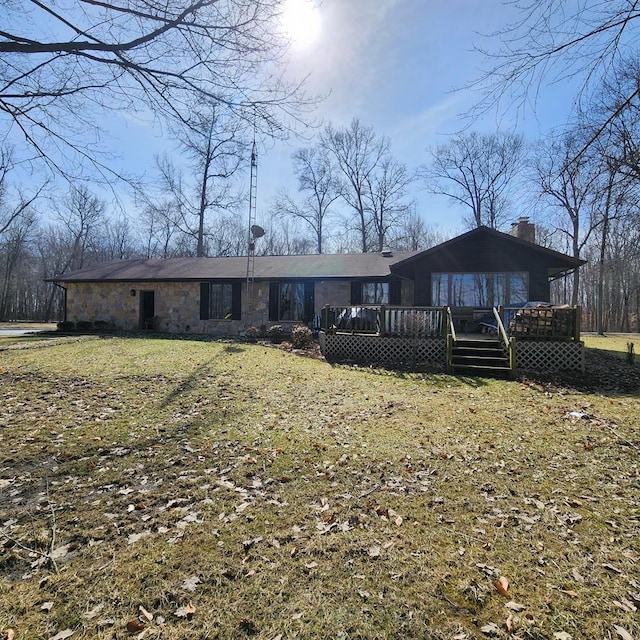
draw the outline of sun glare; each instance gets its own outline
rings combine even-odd
[[[321,29],[321,20],[319,11],[312,0],[286,0],[283,5],[283,10],[281,18],[283,28],[290,39],[293,46],[297,48],[307,48],[314,44],[319,36]]]

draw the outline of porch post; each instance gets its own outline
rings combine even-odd
[[[452,356],[453,350],[453,337],[451,334],[447,334],[446,339],[446,370],[448,374],[453,374],[453,360]]]

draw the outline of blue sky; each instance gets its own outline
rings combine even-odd
[[[337,126],[345,126],[355,117],[391,139],[393,154],[413,168],[427,161],[429,147],[447,142],[449,136],[470,123],[462,116],[479,97],[473,90],[458,89],[479,76],[480,68],[487,62],[473,47],[497,47],[496,41],[486,36],[506,26],[516,15],[499,0],[318,0],[322,29],[311,46],[293,48],[291,62],[292,74],[310,72],[309,90],[331,95],[319,105],[317,115]],[[518,113],[492,113],[471,127],[482,132],[495,131],[498,126],[521,133],[532,141],[565,122],[571,111],[573,95],[567,85],[549,88],[541,93],[535,111],[531,109]],[[267,208],[269,199],[278,188],[286,186],[295,191],[293,176],[288,182],[284,176],[291,173],[290,155],[301,143],[293,139],[287,144],[278,144],[260,155],[258,197],[258,220]],[[418,210],[428,224],[447,232],[461,231],[462,209],[453,207],[443,198],[428,195],[421,184],[416,184],[412,194],[418,202]]]
[[[462,116],[480,97],[473,91],[460,88],[479,76],[480,68],[487,62],[473,47],[498,48],[497,40],[486,36],[504,28],[517,17],[513,8],[498,0],[289,0],[315,3],[320,24],[317,37],[311,42],[297,41],[292,48],[287,74],[293,79],[308,75],[308,93],[329,96],[318,105],[315,118],[344,127],[355,117],[390,139],[394,155],[413,169],[428,160],[427,148],[443,143],[468,123]],[[154,155],[166,150],[179,162],[175,148],[152,120],[126,114],[114,114],[113,122],[108,122],[101,142],[122,157],[112,165],[151,177],[154,173]],[[571,112],[573,91],[564,83],[540,93],[536,110],[518,114],[489,114],[471,128],[484,132],[493,132],[498,127],[519,132],[532,141],[564,123]],[[259,153],[257,223],[266,219],[271,199],[280,188],[287,188],[295,195],[296,185],[290,159],[293,150],[306,144],[304,140],[292,138],[286,143],[273,143]],[[445,199],[429,195],[420,183],[416,183],[411,194],[418,204],[418,211],[429,225],[450,236],[462,230],[463,211],[450,205]]]

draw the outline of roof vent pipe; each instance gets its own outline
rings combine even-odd
[[[389,258],[393,256],[393,254],[391,250],[389,249],[384,249],[381,251],[381,255],[386,258]]]

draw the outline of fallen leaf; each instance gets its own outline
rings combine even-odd
[[[505,622],[505,626],[508,632],[512,632],[514,630],[515,626],[514,618],[512,614],[509,614],[509,615]]]
[[[128,544],[134,544],[151,533],[150,531],[144,531],[140,533],[138,533],[130,534],[127,539]]]
[[[193,616],[196,610],[193,604],[191,602],[178,608],[175,613],[175,616],[189,619]]]
[[[631,634],[622,627],[618,625],[614,625],[614,629],[615,629],[617,634],[624,640],[633,640],[633,638]]]
[[[488,635],[499,635],[500,633],[500,628],[494,623],[489,623],[489,624],[482,626],[480,630],[483,634]]]
[[[45,613],[49,613],[53,607],[55,602],[51,601],[47,601],[42,604],[40,608],[41,610],[47,612]]]
[[[83,617],[87,619],[92,619],[104,608],[104,604],[100,604],[96,605],[93,609],[83,614]]]
[[[612,571],[616,573],[621,574],[622,572],[621,570],[611,564],[607,563],[603,563],[602,566],[604,568]]]
[[[49,639],[50,640],[65,640],[73,635],[74,633],[75,632],[70,629],[66,629],[66,630],[61,631],[54,636]]]
[[[192,592],[196,590],[197,586],[200,582],[199,576],[192,576],[184,580],[182,584],[182,588],[188,591]]]
[[[579,572],[576,567],[572,569],[572,574],[576,582],[582,583],[584,582],[584,578]]]
[[[520,612],[526,609],[526,606],[524,605],[511,600],[505,604],[506,607],[514,611],[519,612]]]
[[[637,612],[637,607],[634,603],[629,600],[625,598],[621,598],[620,600],[614,600],[612,603],[624,611],[629,612]]]
[[[381,554],[381,550],[379,546],[373,546],[368,549],[368,553],[369,557],[374,558],[378,558]]]
[[[141,619],[142,618],[148,622],[149,622],[153,621],[154,615],[149,612],[141,605],[139,607],[139,611],[141,615]]]
[[[574,598],[578,597],[578,593],[576,591],[568,589],[559,589],[559,591],[573,598]]]
[[[509,582],[507,578],[502,576],[493,584],[499,593],[505,597],[512,597],[508,590]]]
[[[558,632],[554,633],[554,637],[553,635],[554,640],[573,640],[573,636],[572,636],[568,633],[564,631],[560,631],[562,632]]]
[[[144,630],[145,627],[146,626],[137,620],[131,620],[126,624],[126,628],[129,633],[135,633]]]
[[[11,628],[9,628],[5,630],[6,638],[6,640],[14,640],[15,638],[15,631]]]

